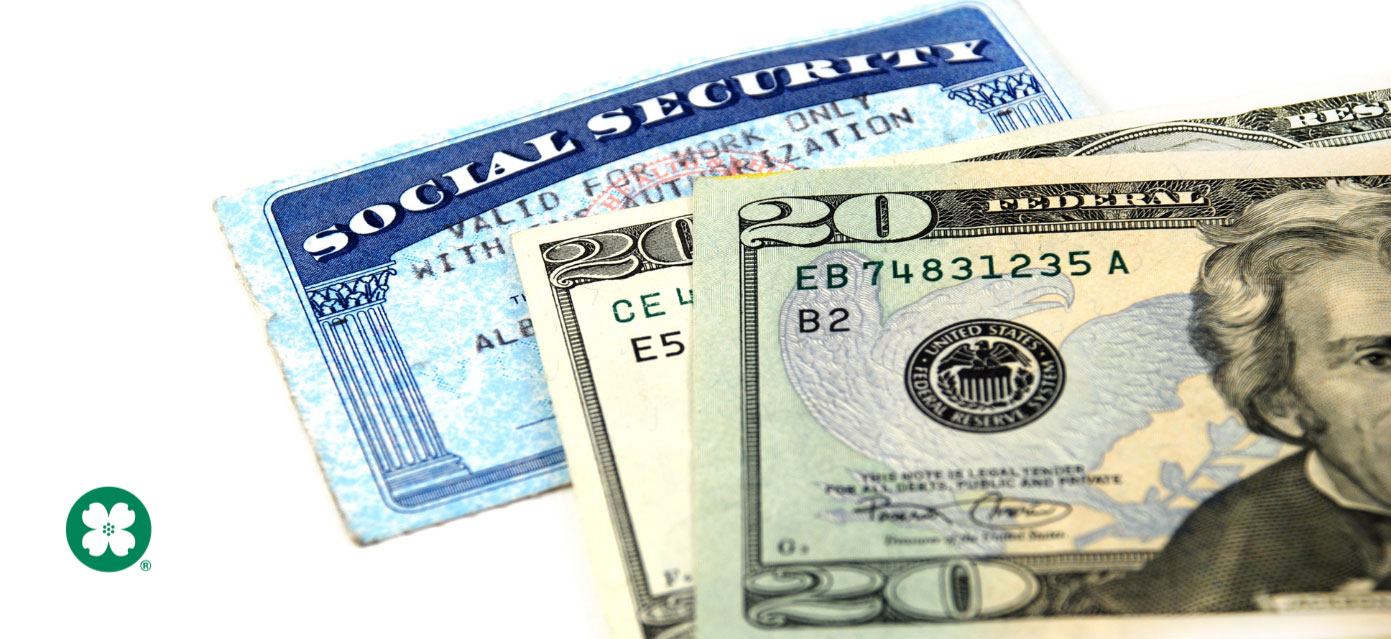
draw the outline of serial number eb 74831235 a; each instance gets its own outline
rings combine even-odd
[[[937,282],[946,279],[963,281],[978,277],[985,279],[1051,277],[1062,275],[1077,277],[1095,274],[1116,275],[1129,275],[1130,270],[1121,251],[1112,249],[1108,258],[1104,257],[1105,265],[1094,263],[1096,257],[1091,250],[1077,250],[1064,253],[1046,252],[1035,256],[1018,252],[1006,258],[998,258],[994,255],[964,256],[925,259],[919,264],[895,261],[865,261],[860,268],[870,273],[870,285],[875,286],[895,279],[906,284],[917,278],[927,282]],[[844,264],[829,263],[821,266],[824,277],[817,278],[817,265],[796,266],[796,290],[838,289],[848,285],[851,267]]]

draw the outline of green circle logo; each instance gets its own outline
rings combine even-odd
[[[67,518],[67,539],[74,556],[85,565],[95,570],[106,572],[120,571],[136,563],[147,549],[151,534],[149,514],[143,503],[130,492],[116,487],[102,487],[87,492],[74,503]]]

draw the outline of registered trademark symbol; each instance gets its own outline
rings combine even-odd
[[[149,571],[152,566],[151,562],[148,560],[142,560],[139,565],[140,569],[143,571]]]

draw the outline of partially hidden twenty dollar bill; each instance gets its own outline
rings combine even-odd
[[[568,476],[508,235],[520,229],[688,195],[693,177],[829,165],[1090,114],[1092,109],[1010,0],[940,4],[882,24],[718,60],[693,49],[696,65],[525,116],[412,142],[218,201],[217,208],[227,239],[255,298],[268,311],[268,335],[349,530],[362,541],[375,540],[562,485]]]
[[[1154,154],[812,171],[698,182],[695,214],[694,485],[698,631],[705,637],[1128,636],[1358,636],[1386,633],[1391,612],[1391,251],[1391,148],[1365,148],[1274,152]]]
[[[938,147],[924,149],[856,162],[855,166],[878,166],[965,161],[979,161],[1134,153],[1328,148],[1383,143],[1391,139],[1391,73],[1382,73],[1331,82],[1213,104],[1162,107],[1086,118]]]
[[[616,636],[642,636],[673,628],[689,629],[692,583],[689,501],[689,435],[691,313],[695,308],[691,272],[690,198],[516,233],[513,241],[580,507],[606,613]],[[1285,147],[1372,143],[1391,133],[1391,89],[1365,90],[1365,86],[1391,86],[1390,77],[1321,88],[1323,94],[1305,91],[1218,104],[1096,116],[962,143],[868,160],[856,164],[905,164],[966,159],[998,151],[1008,143],[1063,152],[1086,144],[1061,144],[1069,140],[1169,140],[1163,147],[1198,148],[1182,141],[1178,134],[1192,132],[1188,142],[1209,141],[1215,125],[1227,139],[1286,139]],[[1308,120],[1323,137],[1284,138],[1280,130],[1292,113]],[[1105,144],[1113,152],[1136,147]],[[1348,118],[1373,110],[1376,117]],[[1206,142],[1200,148],[1222,148]]]
[[[564,446],[607,623],[616,638],[690,637],[692,630],[694,580],[690,544],[690,353],[694,299],[691,281],[692,223],[685,206],[656,205],[516,233],[512,238]]]

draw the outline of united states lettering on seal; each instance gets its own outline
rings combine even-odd
[[[824,166],[1092,114],[1091,107],[1010,0],[976,1],[937,5],[876,25],[728,58],[691,48],[693,66],[636,83],[618,82],[608,91],[545,110],[402,145],[220,200],[216,207],[230,246],[257,302],[268,310],[268,335],[349,530],[361,541],[377,540],[562,485],[570,479],[534,342],[535,330],[516,271],[511,231],[689,195],[695,177]]]
[[[1080,636],[1266,635],[1339,636],[1384,633],[1391,600],[1391,335],[1391,149],[1369,145],[1348,149],[1144,154],[823,170],[701,181],[694,196],[696,313],[693,356],[694,542],[699,632],[710,637]]]

